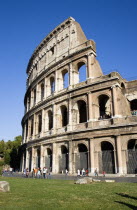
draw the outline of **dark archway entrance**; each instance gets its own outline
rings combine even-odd
[[[36,154],[37,155],[36,158],[36,168],[40,168],[40,151],[41,150],[37,149]]]
[[[113,146],[110,142],[104,141],[105,142],[101,142],[101,152],[102,150],[101,154],[99,168],[99,170],[101,174],[103,170],[104,171],[109,174],[114,174],[115,172],[115,167],[114,154],[114,150]]]
[[[132,115],[137,115],[137,99],[135,99],[130,102],[131,112]]]
[[[76,172],[79,168],[81,171],[84,167],[85,170],[88,169],[88,151],[87,147],[83,144],[78,144],[78,152],[79,152],[76,156]]]
[[[109,98],[107,95],[100,95],[98,99],[99,101],[99,119],[106,119],[111,117],[110,111]]]
[[[67,168],[68,171],[69,165],[69,161],[68,150],[66,146],[62,145],[61,148],[61,156],[59,158],[59,172],[63,173],[62,172],[64,173]]]
[[[47,155],[45,159],[45,165],[47,169],[48,167],[48,170],[52,171],[52,150],[49,148],[47,148]]]
[[[79,102],[78,100],[78,104],[79,116],[79,123],[87,122],[87,111],[86,102],[82,100],[80,100]]]
[[[137,175],[137,140],[135,139],[131,139],[133,140],[129,140],[127,147],[127,172],[128,174],[132,174],[136,173]]]

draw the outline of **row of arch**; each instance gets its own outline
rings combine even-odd
[[[114,149],[113,145],[109,142],[108,141],[105,141],[101,142],[101,152],[97,155],[99,155],[99,171],[101,174],[103,170],[104,171],[109,174],[113,174],[116,173],[116,169],[115,165],[116,157],[115,159]],[[136,139],[132,139],[128,141],[127,148],[127,172],[128,174],[132,174],[137,173],[137,141]],[[75,154],[75,171],[76,173],[78,169],[89,169],[90,161],[89,157],[90,153],[86,145],[82,143],[78,143],[78,150],[77,154]],[[60,173],[65,172],[66,169],[69,170],[69,150],[66,145],[62,145],[60,148],[60,155],[58,156],[59,172]],[[46,154],[44,163],[47,168],[51,171],[52,171],[53,157],[52,150],[51,148],[47,148],[47,156]],[[40,151],[41,150],[37,149],[36,154],[36,161],[35,167],[40,168],[40,160],[41,156]],[[32,157],[32,153],[30,150],[29,155],[29,168],[30,172],[32,170],[31,165]]]
[[[29,107],[35,106],[38,95],[39,93],[39,100],[41,101],[43,100],[45,95],[45,91],[47,92],[48,95],[50,95],[54,93],[56,88],[55,79],[55,75],[51,75],[45,85],[45,81],[42,81],[39,88],[39,91],[37,91],[35,87],[32,92],[33,93],[28,94],[27,103],[28,110],[31,108]],[[86,81],[87,76],[86,75],[86,66],[84,62],[81,62],[77,64],[77,72],[75,78],[75,83],[79,83],[85,81]],[[70,80],[68,70],[66,69],[61,72],[61,78],[57,78],[59,79],[59,90],[67,88],[70,84]],[[46,86],[46,90],[45,90],[45,86]],[[31,100],[33,97],[33,101]]]
[[[110,102],[110,98],[108,95],[104,95],[104,94],[98,97],[99,119],[106,119],[111,118],[113,114],[111,108]],[[74,106],[75,113],[72,114],[77,115],[75,121],[76,124],[87,122],[88,118],[87,103],[83,100],[78,100],[76,104]],[[60,119],[58,122],[58,127],[63,127],[68,125],[69,121],[69,116],[68,109],[66,105],[61,105],[59,115],[60,115]],[[49,110],[47,114],[46,121],[48,122],[46,123],[47,127],[46,130],[51,130],[53,127],[53,123],[54,115],[52,110]],[[37,133],[40,133],[42,130],[42,124],[43,120],[42,118],[42,114],[38,114],[37,118],[38,124]],[[131,108],[131,114],[133,111],[133,115],[136,115],[137,115],[137,113],[135,114],[135,110],[137,110],[137,99],[134,100],[130,102]],[[34,131],[34,120],[32,117],[30,128],[31,130],[29,135],[32,136]],[[28,121],[26,121],[26,139],[28,135]]]

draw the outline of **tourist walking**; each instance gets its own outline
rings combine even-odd
[[[98,178],[98,174],[97,167],[94,172],[95,176],[97,176]]]
[[[82,176],[85,176],[85,169],[83,167],[82,172]]]
[[[43,177],[45,180],[46,176],[46,168],[44,166],[43,171]]]
[[[41,176],[41,172],[39,167],[37,173],[37,178],[40,178]]]
[[[80,177],[80,170],[78,168],[77,172],[77,176]]]
[[[27,179],[29,175],[29,171],[27,167],[26,172],[26,177]]]

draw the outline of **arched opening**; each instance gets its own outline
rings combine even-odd
[[[50,83],[51,95],[55,90],[55,81],[53,77],[51,77],[50,79]]]
[[[33,170],[32,169],[31,167],[32,159],[32,151],[30,151],[29,154],[29,171]]]
[[[63,88],[67,88],[69,85],[68,74],[67,70],[65,70],[62,72],[63,84]]]
[[[114,150],[113,146],[110,142],[106,141],[102,141],[104,142],[101,142],[101,155],[100,159],[99,166],[100,173],[102,173],[102,171],[104,171],[109,174],[114,174],[115,172],[115,167],[114,154]]]
[[[31,103],[31,94],[29,94],[28,97],[28,111],[30,109]]]
[[[111,109],[109,97],[106,95],[100,95],[98,99],[99,101],[99,117],[100,115],[99,119],[107,119],[111,117]]]
[[[88,169],[88,149],[87,148],[84,144],[80,143],[82,144],[78,144],[78,154],[76,154],[76,159],[75,157],[76,163],[75,161],[76,166],[75,164],[76,168],[76,172],[78,169],[81,170],[84,168],[85,170]]]
[[[49,125],[48,123],[48,128],[50,131],[53,127],[53,113],[50,109],[48,112],[48,119]]]
[[[31,132],[30,130],[31,137],[33,135],[33,131],[34,119],[32,117],[31,122]]]
[[[41,102],[43,100],[44,96],[44,84],[42,82],[41,87]]]
[[[137,116],[137,99],[135,99],[131,101],[130,104],[131,110],[131,114]]]
[[[67,108],[64,104],[62,107],[61,105],[61,109],[62,121],[62,127],[66,126],[68,123],[68,117]]]
[[[28,134],[28,120],[26,120],[26,136],[25,136],[27,140]]]
[[[42,115],[40,113],[38,116],[38,133],[41,133],[42,129]]]
[[[45,159],[45,164],[46,168],[50,171],[52,171],[52,150],[49,148],[47,148],[47,155]]]
[[[36,151],[36,168],[40,168],[40,150],[38,148]]]
[[[61,154],[59,158],[59,170],[62,174],[62,172],[65,173],[66,168],[68,171],[69,167],[69,161],[68,150],[66,146],[62,145],[61,148]]]
[[[79,64],[78,62],[78,67],[79,79],[79,83],[85,81],[86,81],[86,66],[84,62],[80,62]]]
[[[86,102],[82,100],[81,100],[76,103],[78,103],[79,117],[79,123],[87,122],[87,111]]]
[[[128,141],[127,148],[127,173],[130,174],[137,174],[137,139],[132,139]]]

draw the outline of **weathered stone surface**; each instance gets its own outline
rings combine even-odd
[[[75,183],[76,184],[87,184],[87,180],[83,178],[82,179],[78,179]]]
[[[79,179],[74,183],[77,184],[88,184],[92,183],[92,181],[93,179],[88,177],[84,177],[84,178]]]
[[[0,181],[0,192],[9,192],[10,191],[10,187],[8,182],[6,181]]]
[[[101,182],[101,180],[97,179],[93,179],[93,182]]]
[[[95,169],[102,173],[101,161],[104,166],[104,161],[100,155],[103,150],[111,151],[112,157],[110,164],[113,175],[118,176],[136,171],[136,167],[132,168],[132,164],[127,168],[127,158],[122,151],[129,152],[127,147],[133,144],[135,149],[137,136],[136,132],[137,130],[137,100],[137,80],[126,82],[118,72],[112,72],[107,75],[104,75],[96,58],[96,49],[95,42],[86,38],[83,31],[78,23],[71,17],[70,17],[55,28],[51,33],[47,35],[41,43],[35,50],[30,59],[27,69],[27,88],[24,100],[25,106],[25,114],[22,120],[23,132],[22,144],[26,150],[23,150],[21,161],[21,169],[22,171],[31,165],[31,172],[36,166],[35,156],[40,159],[40,166],[42,169],[45,165],[45,156],[48,163],[52,161],[52,173],[58,174],[62,171],[62,166],[69,169],[69,174],[77,174],[78,164],[80,169],[85,168],[92,168],[87,172],[94,176]],[[83,160],[83,164],[80,163],[79,155],[82,155],[80,151],[89,151]],[[62,157],[66,154],[69,161]],[[110,176],[107,170],[105,170],[107,177]],[[81,68],[85,76],[81,76]],[[117,166],[113,172],[113,165]],[[117,164],[115,161],[115,155],[117,158]],[[86,81],[81,81],[82,77]]]
[[[105,180],[105,182],[115,182],[115,180]]]
[[[89,184],[93,182],[93,179],[90,177],[86,177],[84,178],[87,182],[87,184]]]

